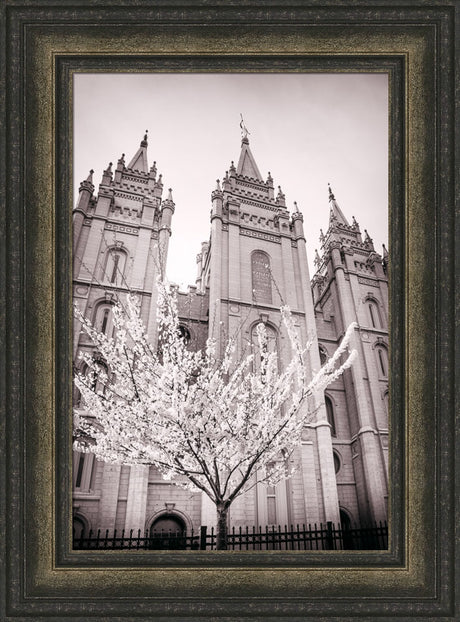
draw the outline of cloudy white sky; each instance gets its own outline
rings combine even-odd
[[[168,278],[183,286],[194,283],[196,275],[195,258],[201,242],[209,237],[210,196],[217,179],[222,179],[232,160],[237,163],[240,151],[241,137],[239,125],[241,112],[249,132],[250,147],[263,177],[270,171],[276,186],[281,185],[290,211],[295,200],[304,216],[310,274],[314,273],[313,259],[320,228],[327,231],[329,210],[327,183],[331,183],[337,201],[349,221],[354,216],[363,230],[367,228],[378,253],[388,237],[388,87],[386,74],[77,74],[74,83],[74,191],[93,167],[96,190],[103,171],[111,160],[114,164],[123,152],[128,163],[136,151],[147,128],[149,165],[155,160],[166,189],[171,187],[176,205],[168,264]]]

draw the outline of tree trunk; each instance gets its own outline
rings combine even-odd
[[[222,503],[216,504],[217,516],[216,548],[218,550],[227,550],[227,520],[229,505]]]

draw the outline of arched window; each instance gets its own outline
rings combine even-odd
[[[108,368],[106,363],[101,357],[96,355],[95,361],[97,365],[97,370],[91,370],[85,362],[81,367],[80,370],[76,370],[77,374],[80,373],[84,376],[88,376],[93,375],[91,386],[87,385],[91,390],[97,393],[98,391],[105,395],[106,386],[108,375]],[[80,391],[74,384],[74,406],[77,408],[86,408]]]
[[[96,393],[101,392],[103,395],[105,392],[108,375],[108,368],[106,362],[99,357],[95,357],[96,368],[93,372],[94,376],[92,388]]]
[[[73,387],[73,406],[76,408],[80,408],[82,405],[82,398],[81,393],[76,384],[74,380]],[[87,365],[84,363],[80,368],[80,369],[76,366],[73,367],[73,375],[74,379],[75,379],[78,374],[81,373],[86,376],[87,370]]]
[[[319,345],[319,349],[320,363],[322,367],[327,361],[328,359],[328,357],[327,353],[323,346]]]
[[[124,285],[124,274],[127,256],[126,251],[118,247],[108,250],[104,271],[103,280],[115,285]]]
[[[375,349],[377,360],[377,365],[379,376],[387,378],[388,374],[388,353],[387,349],[384,345],[380,344],[375,347]]]
[[[381,317],[379,307],[376,301],[371,298],[367,298],[365,303],[367,309],[368,317],[370,324],[373,328],[381,328],[382,326]]]
[[[102,333],[108,337],[113,337],[114,333],[113,314],[113,305],[109,303],[104,302],[97,305],[94,315],[93,322],[94,327],[101,333]]]
[[[190,331],[186,326],[180,325],[179,326],[179,331],[180,335],[184,341],[185,345],[189,344],[191,340],[191,335]]]
[[[278,350],[277,331],[271,326],[265,323],[265,327],[267,338],[267,346],[268,352],[273,352]],[[254,361],[257,369],[260,362],[260,354],[257,333],[257,324],[255,324],[251,331],[251,341],[253,350],[254,357]]]
[[[332,402],[332,401],[326,394],[325,399],[325,403],[328,423],[330,424],[331,434],[334,437],[336,437],[336,426],[335,421],[334,410]]]
[[[251,261],[252,275],[253,298],[256,303],[272,303],[272,283],[270,265],[270,259],[266,252],[257,250],[252,253]]]

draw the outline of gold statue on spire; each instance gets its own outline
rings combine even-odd
[[[249,133],[250,135],[250,133],[246,126],[245,126],[242,113],[240,113],[241,120],[240,122],[240,126],[242,135],[242,139],[248,138],[247,137]]]

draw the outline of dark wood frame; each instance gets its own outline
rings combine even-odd
[[[0,318],[6,316],[0,393],[4,399],[2,470],[0,486],[7,494],[2,516],[2,578],[6,596],[0,610],[4,620],[79,619],[197,620],[394,618],[455,620],[454,561],[454,147],[454,67],[455,1],[417,1],[401,7],[391,0],[374,1],[225,2],[201,3],[195,0],[172,0],[162,3],[117,0],[58,2],[6,0],[2,8],[2,75],[6,88],[1,100],[4,128],[1,150],[2,197],[6,200],[2,230],[5,234],[0,269],[3,297]],[[76,70],[120,71],[124,68],[151,71],[237,70],[276,71],[387,71],[391,82],[390,240],[391,248],[391,546],[387,552],[320,552],[316,554],[163,553],[127,554],[71,551],[69,475],[71,358],[70,265],[72,197],[69,164],[72,152],[71,113],[71,74]]]

